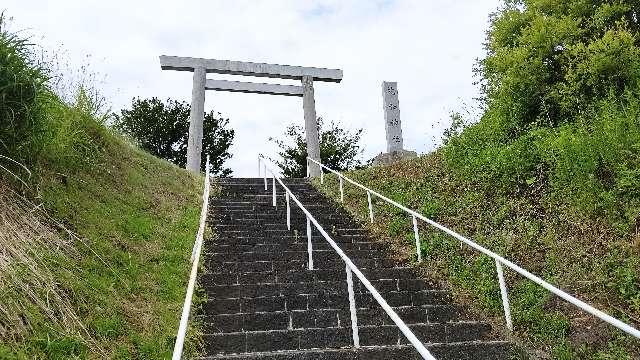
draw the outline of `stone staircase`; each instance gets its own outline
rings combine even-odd
[[[263,179],[222,179],[221,196],[210,203],[210,222],[215,230],[215,237],[205,242],[204,258],[205,268],[198,280],[208,299],[198,317],[204,328],[205,359],[422,359],[355,276],[354,281],[361,348],[357,350],[352,347],[351,325],[344,263],[316,230],[312,236],[314,270],[307,270],[306,217],[291,201],[291,232],[286,228],[286,207],[282,189],[278,187],[277,207],[272,206],[270,178],[268,191],[264,190]],[[435,288],[421,278],[407,265],[392,260],[385,246],[369,238],[366,232],[344,211],[338,208],[303,179],[287,179],[285,183],[352,260],[437,359],[509,359],[509,343],[493,339],[490,324],[468,320],[447,291]]]

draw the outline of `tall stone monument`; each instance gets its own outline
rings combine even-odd
[[[387,152],[380,154],[374,158],[373,165],[386,165],[417,156],[416,152],[403,149],[403,140],[401,123],[397,82],[390,82],[382,81],[383,106],[385,126],[387,146]]]

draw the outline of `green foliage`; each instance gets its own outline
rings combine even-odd
[[[339,123],[332,121],[325,130],[323,119],[318,117],[318,131],[320,139],[320,154],[323,164],[335,170],[348,170],[360,167],[362,165],[358,157],[363,152],[359,144],[362,135],[363,129],[359,129],[353,132],[343,129]],[[283,175],[289,177],[305,177],[307,172],[307,153],[304,127],[297,125],[291,125],[287,127],[285,134],[289,139],[287,140],[270,138],[269,140],[275,143],[280,149],[278,154],[282,160],[275,160],[276,164],[283,170]]]
[[[599,1],[524,0],[520,1],[509,1],[502,10],[492,16],[492,23],[486,41],[487,58],[480,61],[476,70],[481,79],[488,107],[486,117],[491,119],[501,141],[509,141],[527,131],[533,126],[553,126],[573,122],[589,105],[611,94],[620,95],[629,88],[636,89],[640,78],[639,22],[636,1],[618,1],[614,3]]]
[[[200,179],[189,176],[186,172],[128,146],[122,140],[111,138],[106,144],[94,167],[77,171],[65,182],[54,176],[46,178],[42,185],[43,200],[47,209],[73,227],[78,234],[92,241],[91,249],[74,263],[77,268],[92,270],[80,281],[71,277],[67,283],[80,313],[85,314],[83,320],[106,353],[126,349],[127,358],[164,358],[170,355],[184,293],[185,280],[188,273],[188,258],[199,216]]]
[[[28,40],[8,31],[5,17],[3,12],[0,16],[0,151],[14,157],[22,151],[30,151],[33,143],[38,141],[44,129],[41,105],[42,97],[48,97],[46,84],[47,78],[46,69],[36,61]]]
[[[4,267],[0,266],[0,328],[0,359],[58,359],[81,358],[162,359],[170,357],[183,300],[193,237],[199,218],[201,179],[163,160],[158,159],[134,147],[104,127],[105,117],[89,89],[80,87],[71,102],[62,101],[51,89],[47,74],[49,64],[37,62],[29,42],[6,30],[4,19],[0,20],[0,193],[21,178],[20,186],[36,205],[28,209],[30,216],[38,216],[37,223],[64,240],[63,245],[29,249],[27,256],[15,262],[10,248],[2,242]],[[36,284],[46,281],[31,265],[35,260],[53,275],[54,291],[28,286],[17,288],[14,284]],[[194,355],[198,330],[190,332],[187,355]],[[65,298],[66,312],[60,315],[52,310],[59,297]],[[15,220],[5,213],[9,207],[0,206],[3,224]],[[14,329],[8,315],[17,315],[22,329]],[[0,242],[12,238],[13,234],[1,233]],[[9,192],[3,199],[20,196]],[[40,234],[34,230],[32,238],[38,238]]]
[[[101,115],[100,110],[87,94],[89,90],[79,86],[69,103],[65,103],[50,88],[48,63],[40,62],[31,42],[9,31],[4,16],[0,15],[0,156],[0,167],[3,176],[10,174],[28,183],[30,175],[37,174],[40,167],[48,165],[68,168],[91,162],[100,145],[98,140],[104,129],[101,125],[107,115]]]
[[[450,166],[459,176],[476,179],[500,192],[527,191],[549,184],[555,191],[555,196],[562,197],[588,213],[613,215],[634,210],[637,204],[640,133],[638,120],[640,99],[640,46],[637,4],[632,1],[603,2],[599,1],[580,1],[532,0],[528,1],[509,1],[502,10],[493,15],[486,45],[488,56],[480,62],[476,70],[484,90],[486,110],[480,122],[460,131],[460,115],[453,116],[453,129],[446,134],[445,156]],[[614,206],[620,197],[630,199],[629,206]]]
[[[187,151],[189,126],[190,107],[188,103],[169,99],[164,103],[156,97],[149,99],[136,98],[132,100],[131,109],[123,109],[120,115],[115,115],[114,128],[133,139],[141,148],[156,156],[167,160],[181,167],[185,167]],[[235,135],[234,130],[228,129],[229,119],[225,119],[218,113],[212,111],[204,114],[202,149],[202,158],[201,167],[203,171],[206,164],[206,156],[209,154],[212,174],[224,177],[231,175],[231,169],[223,167],[225,161],[232,157],[229,150]]]

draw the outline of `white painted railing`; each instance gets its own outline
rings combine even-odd
[[[353,283],[353,273],[357,277],[395,324],[424,359],[436,360],[421,342],[388,304],[380,294],[322,227],[282,181],[271,166],[266,164],[269,161],[260,155],[258,164],[260,169],[260,161],[263,165],[264,187],[268,191],[267,170],[272,174],[272,205],[276,207],[276,181],[281,185],[285,192],[286,209],[287,217],[287,226],[290,231],[290,214],[291,210],[290,203],[291,199],[306,216],[307,232],[307,246],[309,259],[308,264],[309,270],[313,270],[313,261],[311,236],[312,232],[311,224],[313,224],[318,231],[342,259],[345,263],[345,267],[351,318],[353,344],[355,348],[360,348],[356,307]]]
[[[192,266],[188,283],[187,290],[183,307],[172,358],[174,360],[179,360],[181,359],[188,323],[195,284],[202,247],[205,228],[208,210],[209,195],[210,189],[210,171],[209,156],[207,156],[207,161],[205,171],[204,189],[202,199],[203,201],[199,225],[191,256]]]
[[[367,193],[370,221],[373,222],[373,208],[371,200],[371,196],[373,195],[394,206],[406,212],[412,216],[418,261],[421,261],[420,241],[417,223],[417,219],[421,220],[441,231],[442,231],[495,260],[507,328],[513,330],[507,287],[504,279],[503,270],[503,266],[510,268],[521,275],[539,285],[568,302],[625,332],[637,338],[640,338],[640,331],[625,323],[607,314],[563,291],[501,256],[479,245],[471,240],[428,218],[415,211],[410,209],[367,187],[352,180],[340,173],[308,157],[307,164],[311,161],[337,176],[340,184],[340,196],[342,203],[344,200],[343,179],[349,182]],[[324,183],[324,172],[321,172],[321,183]]]

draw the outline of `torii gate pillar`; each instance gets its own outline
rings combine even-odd
[[[204,109],[205,97],[206,70],[202,67],[196,67],[193,72],[192,103],[191,101],[190,119],[189,132],[187,148],[187,156],[186,169],[196,173],[200,172],[201,164],[201,158],[203,134]]]
[[[321,162],[318,128],[315,106],[313,81],[333,82],[338,83],[342,81],[342,70],[260,63],[168,56],[162,55],[160,61],[162,70],[193,71],[193,82],[189,134],[187,153],[187,169],[194,172],[199,172],[201,164],[204,112],[205,90],[212,90],[303,97],[303,105],[307,151],[309,158]],[[206,79],[207,73],[290,79],[300,80],[303,86],[242,82]],[[322,167],[310,161],[309,168],[310,177],[320,176]]]
[[[316,161],[320,162],[320,146],[319,141],[318,126],[315,108],[314,90],[313,83],[313,78],[309,76],[302,76],[303,100],[303,104],[305,127],[307,149],[307,153],[310,158]],[[307,161],[309,167],[309,173],[311,177],[315,177],[320,176],[322,169],[315,163]]]

